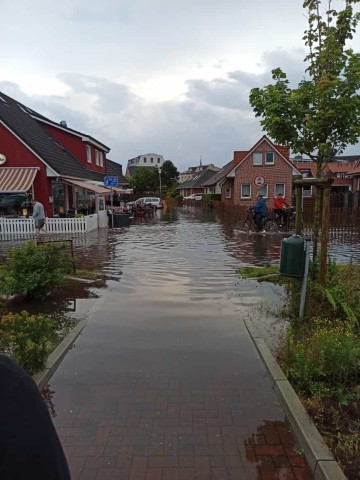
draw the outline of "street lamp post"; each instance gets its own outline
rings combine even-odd
[[[160,201],[162,198],[162,190],[161,175],[161,167],[158,167],[159,179],[159,185],[160,197]]]

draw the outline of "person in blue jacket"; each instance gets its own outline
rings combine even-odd
[[[263,223],[264,219],[268,216],[268,210],[266,202],[266,198],[265,200],[262,195],[258,195],[257,197],[257,201],[253,205],[249,207],[253,212],[255,216],[255,221],[256,227],[258,232],[264,233],[265,231],[263,228]]]

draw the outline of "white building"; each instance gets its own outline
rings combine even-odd
[[[164,159],[163,155],[155,153],[146,153],[148,154],[143,154],[128,160],[126,172],[126,176],[132,176],[136,168],[141,166],[157,168],[161,168],[165,160]]]

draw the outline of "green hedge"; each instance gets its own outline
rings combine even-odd
[[[7,264],[3,265],[0,271],[0,293],[6,296],[21,294],[27,297],[36,298],[44,296],[57,287],[63,284],[66,274],[72,272],[72,259],[69,251],[65,243],[44,243],[39,245],[32,241],[26,243],[12,248],[8,252]]]
[[[212,201],[221,200],[221,194],[203,194],[202,199],[204,201]]]

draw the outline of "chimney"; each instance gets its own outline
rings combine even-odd
[[[65,120],[61,120],[63,121],[60,121],[60,125],[65,128],[67,127],[67,122]]]

